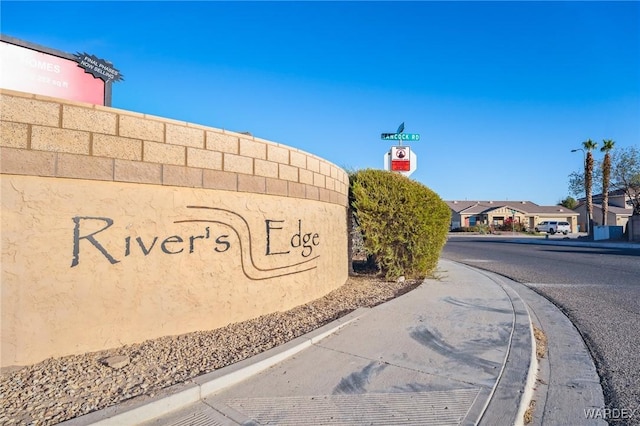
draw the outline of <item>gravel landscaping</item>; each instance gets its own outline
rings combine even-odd
[[[344,285],[320,299],[284,312],[275,313],[210,331],[201,331],[178,336],[165,337],[109,350],[51,359],[12,371],[3,371],[0,380],[0,394],[2,401],[0,424],[39,425],[51,425],[117,404],[140,395],[153,395],[160,390],[237,362],[289,341],[347,314],[360,307],[372,307],[412,290],[419,285],[420,281],[387,282],[368,274],[355,274]]]

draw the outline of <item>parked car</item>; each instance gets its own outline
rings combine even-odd
[[[566,235],[571,231],[571,227],[569,223],[564,221],[543,221],[534,228],[536,232],[545,232],[553,235],[557,232],[560,232]]]

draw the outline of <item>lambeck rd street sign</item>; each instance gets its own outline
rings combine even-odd
[[[381,139],[384,140],[410,141],[419,141],[420,139],[420,134],[404,133],[382,133],[381,135]]]

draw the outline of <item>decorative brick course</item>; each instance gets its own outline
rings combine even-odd
[[[264,177],[240,174],[238,176],[238,192],[248,192],[262,194],[266,193],[266,182]]]
[[[113,180],[114,160],[109,158],[91,157],[80,155],[61,153],[58,154],[57,171],[56,175],[60,177],[81,179],[110,181]]]
[[[62,128],[99,133],[111,135],[115,135],[117,128],[117,116],[116,114],[89,108],[85,108],[67,105],[63,105],[62,124]]]
[[[334,179],[330,177],[326,177],[325,181],[325,185],[327,189],[332,190],[332,191],[335,190],[335,179]]]
[[[214,151],[199,149],[188,147],[187,150],[187,166],[201,168],[205,169],[209,169],[222,170],[222,153]]]
[[[348,175],[338,167],[320,158],[299,150],[248,135],[112,108],[0,89],[0,146],[2,150],[2,173],[86,179],[205,188],[233,191],[252,192],[347,204]]]
[[[301,168],[306,168],[307,166],[307,155],[299,152],[293,151],[291,151],[290,156],[290,164],[293,166]]]
[[[319,200],[319,188],[315,186],[311,185],[305,185],[305,197],[308,199],[315,200]]]
[[[249,157],[245,157],[233,154],[225,153],[223,157],[223,170],[233,172],[244,174],[253,174],[253,159]]]
[[[314,173],[309,170],[304,169],[300,169],[299,172],[299,179],[300,183],[309,184],[309,185],[313,185],[313,181],[314,177],[313,174]]]
[[[203,172],[203,188],[213,189],[233,191],[237,191],[238,187],[238,175],[234,173],[212,170],[206,170],[206,168]]]
[[[275,162],[285,164],[289,164],[289,150],[281,147],[272,145],[267,145],[267,159],[272,162]]]
[[[169,145],[162,143],[144,141],[143,146],[143,160],[148,162],[177,165],[186,165],[186,147],[175,145]]]
[[[279,178],[282,179],[293,182],[298,182],[299,177],[298,176],[298,168],[282,164],[278,164],[279,170]]]
[[[330,191],[326,189],[322,188],[318,188],[319,192],[319,200],[325,202],[330,202]]]
[[[0,173],[5,174],[32,175],[37,176],[55,176],[56,170],[56,162],[57,154],[53,152],[29,151],[20,149],[8,148],[0,148]]]
[[[307,158],[307,169],[313,172],[320,173],[320,163],[319,159],[311,156]]]
[[[138,183],[155,184],[159,185],[162,184],[162,164],[147,163],[135,161],[119,160],[115,160],[114,171],[114,181]]]
[[[314,171],[313,177],[314,175],[313,183],[316,187],[323,188],[325,188],[325,176],[319,173],[315,173]]]
[[[326,176],[330,176],[331,173],[330,166],[328,163],[321,162],[320,165],[320,173]]]
[[[238,154],[239,150],[238,145],[238,137],[222,133],[211,131],[206,131],[206,149],[225,153]]]
[[[100,134],[94,134],[93,139],[93,146],[92,153],[94,156],[105,157],[110,157],[120,159],[142,161],[142,141],[139,140]]]
[[[278,164],[273,162],[268,161],[264,160],[256,159],[254,161],[254,171],[255,175],[262,176],[270,178],[278,178]]]
[[[31,137],[31,149],[41,151],[64,152],[68,153],[89,155],[90,151],[90,133],[73,130],[62,129],[50,127],[33,126]]]
[[[270,195],[288,196],[288,183],[285,181],[273,178],[266,178],[266,193]]]
[[[266,159],[266,144],[256,142],[241,138],[240,141],[240,155],[260,159]]]
[[[202,187],[203,183],[203,176],[202,169],[181,166],[169,165],[162,165],[162,181],[163,185],[187,187]]]
[[[302,198],[306,198],[306,194],[305,185],[303,184],[298,183],[294,182],[289,182],[288,185],[289,192],[289,197]]]
[[[119,115],[119,135],[130,138],[146,140],[158,142],[164,142],[164,125],[162,122],[149,120],[142,117],[137,117],[125,115]]]
[[[330,166],[330,177],[333,179],[338,179],[338,171],[337,167],[333,166]]]
[[[60,122],[60,105],[52,102],[46,102],[28,98],[21,96],[13,96],[5,95],[4,92],[0,96],[0,119],[3,121],[9,121],[48,126],[58,126]]]
[[[29,140],[28,129],[28,124],[3,121],[0,124],[0,146],[27,149]]]
[[[199,129],[171,124],[166,124],[166,143],[204,149],[205,147],[205,132]]]

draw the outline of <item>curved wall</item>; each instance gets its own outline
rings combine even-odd
[[[322,296],[343,284],[348,275],[346,214],[348,175],[334,164],[299,150],[246,135],[132,112],[11,91],[1,90],[0,160],[2,241],[1,366],[32,364],[46,358],[111,348],[157,337],[210,329],[299,305]]]

